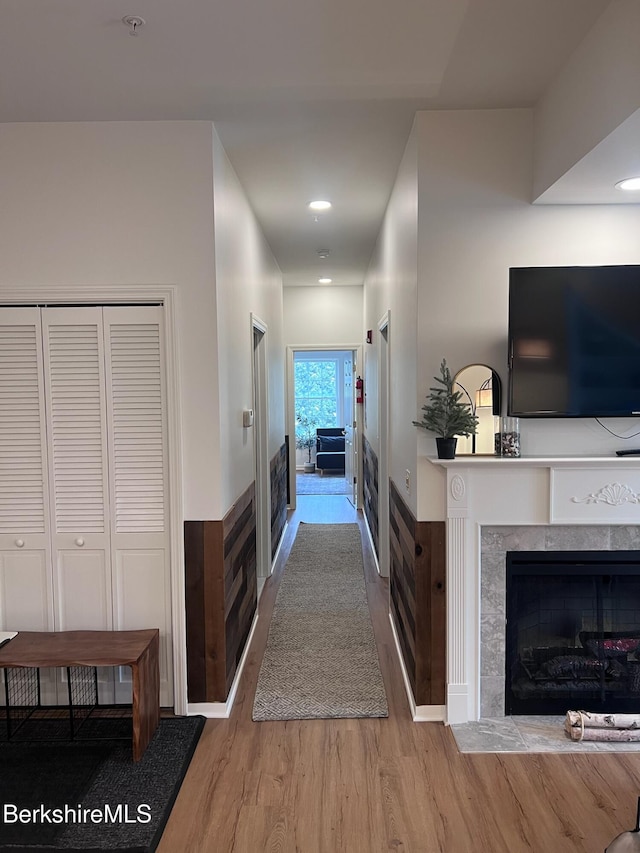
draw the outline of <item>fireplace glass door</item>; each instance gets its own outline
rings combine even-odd
[[[640,712],[640,552],[582,551],[576,552],[513,552],[507,555],[506,714],[565,714],[568,709],[607,712]]]

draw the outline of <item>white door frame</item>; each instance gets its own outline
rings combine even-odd
[[[0,303],[7,305],[16,304],[45,304],[53,305],[64,303],[94,305],[107,305],[111,303],[142,302],[162,304],[164,311],[168,465],[170,544],[169,552],[170,566],[174,710],[177,715],[187,715],[187,672],[185,606],[185,585],[182,474],[182,440],[176,322],[176,287],[172,285],[106,285],[71,287],[50,286],[24,287],[19,290],[10,288],[0,290]]]
[[[390,441],[389,434],[390,359],[389,355],[390,345],[389,335],[390,329],[390,313],[388,310],[378,322],[379,337],[378,392],[378,431],[379,435],[378,464],[378,569],[381,576],[388,577],[390,570],[389,529],[389,466],[388,462]]]
[[[271,554],[270,479],[268,443],[269,439],[269,414],[267,348],[267,325],[252,312],[251,318],[252,373],[254,418],[254,455],[256,518],[256,558],[258,579],[265,578],[271,574],[272,568]]]
[[[363,376],[363,353],[361,344],[348,343],[341,345],[317,345],[309,344],[289,345],[285,348],[287,353],[286,364],[287,410],[286,426],[289,439],[288,458],[290,509],[296,509],[296,477],[295,412],[294,354],[298,351],[313,352],[349,351],[354,353],[357,370]],[[357,479],[357,506],[362,507],[362,472],[361,453],[356,453],[356,463],[354,467],[354,472]],[[356,434],[356,441],[359,441],[362,429],[362,405],[356,403],[355,408]]]

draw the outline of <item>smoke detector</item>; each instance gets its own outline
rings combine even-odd
[[[131,15],[123,17],[122,21],[125,25],[129,27],[129,34],[132,36],[137,36],[140,28],[145,25],[145,21],[142,17],[135,15]]]

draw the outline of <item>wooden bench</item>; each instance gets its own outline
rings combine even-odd
[[[51,632],[20,632],[0,649],[0,667],[7,669],[21,667],[41,668],[46,667],[71,667],[130,666],[132,671],[132,702],[133,758],[137,762],[142,756],[159,723],[159,629],[145,629],[128,631],[73,631]]]

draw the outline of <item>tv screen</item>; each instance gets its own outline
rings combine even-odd
[[[508,414],[523,417],[592,417],[640,415],[640,266],[624,266],[515,268],[510,269],[509,298],[509,369]]]

